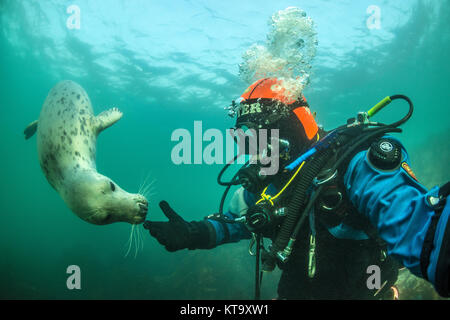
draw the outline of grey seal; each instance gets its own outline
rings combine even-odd
[[[122,116],[122,112],[115,108],[110,109],[95,116],[90,99],[84,89],[78,84],[72,81],[66,80],[58,83],[50,91],[44,103],[38,120],[31,123],[24,131],[25,138],[29,139],[37,130],[37,150],[41,168],[50,184],[59,194],[71,210],[82,219],[92,224],[101,225],[117,222],[127,222],[133,224],[138,224],[144,222],[148,207],[148,201],[143,195],[129,193],[120,188],[118,184],[109,178],[97,172],[96,165],[96,142],[98,134],[118,121]]]

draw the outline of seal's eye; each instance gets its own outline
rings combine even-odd
[[[114,183],[112,182],[110,182],[110,186],[112,191],[114,192],[116,188]]]

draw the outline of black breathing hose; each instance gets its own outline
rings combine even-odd
[[[379,128],[361,138],[353,144],[351,148],[347,150],[333,166],[330,170],[331,173],[335,172],[339,166],[349,155],[365,142],[373,137],[380,136],[388,132],[401,132],[401,129],[389,127],[387,128]],[[321,184],[314,193],[314,194],[309,200],[302,212],[298,214],[299,218],[296,223],[293,232],[289,236],[288,240],[282,239],[287,243],[291,237],[295,241],[299,231],[312,207],[322,190],[323,186]]]
[[[223,182],[221,179],[222,176],[226,170],[241,154],[238,154],[229,162],[222,168],[218,175],[217,180],[218,184],[222,186],[228,186],[237,185],[238,183],[235,179],[237,175],[236,173],[231,180],[232,181],[227,182]]]
[[[389,125],[387,126],[393,127],[397,127],[409,120],[412,115],[414,107],[412,102],[407,96],[403,95],[392,95],[394,96],[390,96],[391,101],[399,99],[402,99],[408,102],[409,106],[409,110],[406,116],[404,117],[400,120],[396,122]]]
[[[239,183],[239,179],[237,179],[237,177],[239,173],[239,171],[235,173],[231,180],[228,182],[224,182],[220,180],[222,176],[226,170],[241,154],[238,154],[228,163],[222,168],[217,178],[217,181],[219,185],[226,186],[226,188],[222,196],[219,207],[219,216],[223,216],[223,209],[226,197],[230,189],[233,185],[238,185]],[[243,165],[245,166],[249,163],[250,159]]]
[[[307,194],[307,190],[316,176],[329,159],[333,152],[332,148],[328,148],[317,152],[316,161],[310,161],[305,164],[301,174],[294,188],[292,198],[288,205],[286,217],[282,223],[279,232],[272,245],[271,250],[271,254],[274,255],[279,251],[285,248],[291,236],[293,228],[294,228],[300,215],[303,211]]]
[[[334,151],[333,148],[327,148],[316,155],[317,161],[311,161],[305,164],[305,167],[294,190],[293,197],[288,206],[288,212],[285,220],[282,224],[278,234],[272,245],[271,254],[274,256],[279,251],[284,249],[288,243],[290,238],[295,239],[312,206],[322,190],[320,185],[311,199],[305,204],[306,191],[311,184],[313,180],[326,163]],[[413,105],[411,100],[407,97],[403,95],[394,95],[389,97],[391,100],[402,99],[407,101],[409,105],[409,110],[406,116],[400,120],[391,124],[375,128],[365,129],[363,137],[359,137],[353,142],[351,147],[347,149],[333,166],[329,172],[335,172],[338,168],[346,159],[350,155],[365,142],[377,136],[381,136],[389,132],[401,132],[402,130],[397,127],[406,122],[412,116],[413,110]],[[336,138],[335,145],[341,145],[347,142],[345,137],[342,135]]]

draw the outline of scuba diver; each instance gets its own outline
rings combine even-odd
[[[271,144],[278,143],[280,168],[274,176],[260,174],[265,165],[258,161],[244,164],[230,181],[222,181],[222,176],[231,163],[226,164],[218,176],[218,183],[226,187],[218,213],[207,216],[203,220],[187,222],[164,201],[159,204],[167,218],[167,222],[146,221],[143,226],[170,252],[183,249],[210,249],[223,244],[250,238],[256,256],[255,299],[259,299],[263,271],[272,271],[277,265],[282,271],[278,287],[278,299],[376,299],[393,298],[399,268],[406,267],[414,274],[431,282],[440,296],[449,297],[450,239],[449,217],[450,213],[450,183],[428,190],[418,182],[409,165],[408,154],[400,141],[387,133],[402,132],[398,127],[412,117],[413,107],[411,100],[403,95],[388,96],[368,111],[359,113],[345,124],[328,132],[317,126],[304,95],[292,98],[282,86],[282,80],[275,78],[265,78],[254,82],[230,108],[230,115],[236,116],[235,129],[278,129],[278,139],[273,138],[265,151],[267,156],[271,151]],[[409,105],[409,112],[403,119],[391,124],[384,124],[368,119],[394,100],[405,100]],[[381,279],[378,286],[369,286],[370,271],[378,268]],[[232,186],[240,186],[231,197],[228,211],[222,212],[226,196]],[[263,239],[271,239],[271,245],[266,248]],[[248,154],[248,149],[240,151]]]

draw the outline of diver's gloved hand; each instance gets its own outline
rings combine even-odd
[[[143,225],[145,229],[148,229],[151,235],[156,238],[159,243],[165,246],[166,250],[171,252],[183,249],[211,248],[212,247],[210,239],[211,237],[210,228],[207,221],[196,222],[198,221],[187,222],[172,209],[166,201],[161,201],[159,205],[164,214],[169,220],[168,222],[159,222],[145,221]]]

